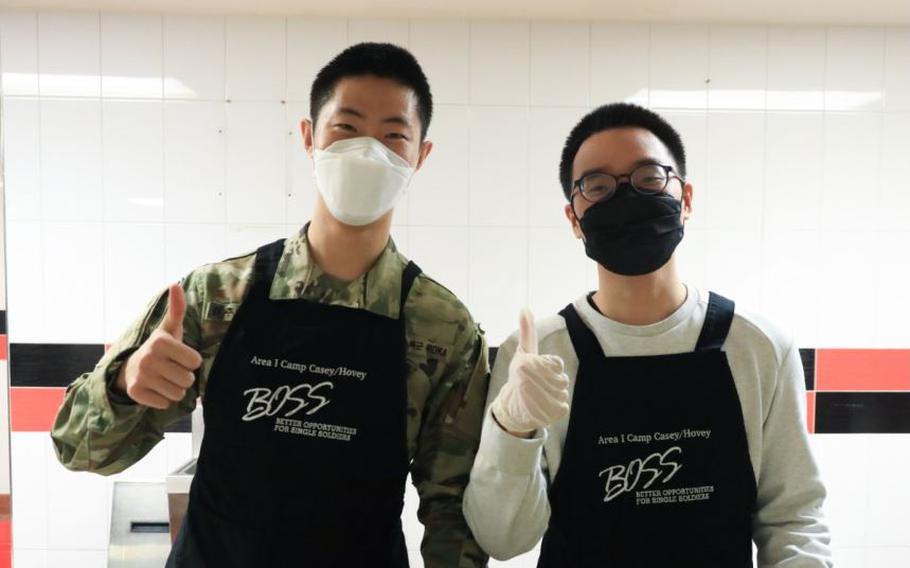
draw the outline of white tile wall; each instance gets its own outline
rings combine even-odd
[[[163,93],[162,74],[162,18],[158,16],[123,14],[101,14],[101,55],[102,97],[147,98],[161,98]]]
[[[278,101],[285,99],[286,87],[286,19],[277,17],[258,17],[254,18],[228,17],[226,21],[225,34],[225,91],[228,99],[239,100]]]
[[[347,43],[347,21],[342,19],[316,19],[304,17],[288,17],[287,22],[287,54],[286,61],[287,99],[291,101],[309,101],[310,85],[321,67],[344,48]]]
[[[823,285],[820,274],[819,235],[814,231],[791,231],[782,230],[765,233],[762,245],[761,276],[763,315],[775,322],[793,336],[797,344],[803,346],[820,345],[818,338],[818,322],[815,316],[820,310],[820,302],[817,292]]]
[[[564,220],[557,170],[563,139],[588,108],[615,100],[631,100],[658,110],[682,132],[695,193],[694,214],[679,252],[680,264],[690,284],[716,289],[776,320],[804,346],[908,348],[910,333],[897,313],[910,313],[906,253],[910,240],[907,225],[906,156],[910,150],[910,31],[904,28],[677,25],[316,19],[303,17],[127,16],[109,14],[0,11],[0,84],[3,104],[11,335],[15,341],[110,341],[161,287],[200,264],[243,253],[295,231],[309,216],[315,196],[309,159],[303,151],[298,122],[308,115],[309,84],[320,67],[347,44],[376,39],[410,46],[429,74],[437,109],[429,136],[437,145],[396,214],[393,235],[402,250],[466,302],[494,346],[514,330],[517,313],[526,304],[543,318],[596,284],[596,274]],[[46,434],[12,434],[16,566],[103,566],[111,480],[64,471],[55,461]],[[829,510],[840,567],[890,568],[906,563],[908,493],[887,467],[908,454],[907,437],[814,436],[830,492]],[[175,434],[123,477],[159,477],[189,457],[188,436]],[[420,536],[415,492],[409,488],[405,524],[415,567]],[[535,553],[493,566],[534,566]]]
[[[529,125],[527,107],[511,107],[480,106],[471,108],[470,117],[469,167],[470,223],[476,226],[524,226],[528,223],[529,141],[528,135]]]
[[[569,223],[564,213],[564,208],[567,202],[560,184],[558,172],[565,137],[573,127],[587,112],[587,108],[555,107],[533,107],[530,109],[529,194],[527,201],[529,212],[529,224],[533,227],[550,227],[569,228]]]
[[[883,118],[881,114],[863,112],[859,113],[826,113],[825,118],[824,160],[821,165],[823,186],[821,214],[821,225],[824,229],[837,231],[850,230],[870,230],[879,226],[878,213],[879,180],[882,151],[881,146],[881,126]]]
[[[875,280],[876,280],[875,297],[883,299],[876,304],[876,315],[877,343],[880,347],[905,349],[910,343],[910,327],[902,322],[903,318],[894,315],[910,313],[910,296],[903,292],[906,282],[910,281],[910,264],[894,260],[906,257],[906,246],[910,239],[910,231],[905,230],[881,231],[874,255],[876,265]]]
[[[766,121],[764,113],[750,112],[729,112],[717,111],[708,114],[707,146],[708,160],[707,177],[702,187],[707,186],[708,200],[700,208],[710,229],[758,231],[762,225],[764,209],[764,158]]]
[[[489,345],[498,345],[507,338],[510,333],[516,329],[519,311],[527,304],[528,296],[529,242],[527,228],[472,228],[470,233],[469,306],[474,314],[486,314],[477,318],[486,331]]]
[[[108,556],[107,550],[49,550],[47,553],[47,567],[64,566],[71,568],[103,568],[107,566]]]
[[[51,457],[50,439],[46,433],[22,432],[12,432],[10,440],[13,491],[16,496],[12,501],[12,512],[16,525],[14,546],[17,548],[42,550],[48,548],[48,511],[49,503],[47,486],[48,482],[48,467]]]
[[[317,193],[312,162],[304,147],[301,126],[302,121],[309,117],[309,104],[305,102],[289,102],[286,109],[286,134],[285,138],[286,152],[286,222],[301,225],[310,218]]]
[[[762,252],[762,234],[758,231],[730,229],[706,231],[706,256],[708,260],[706,280],[711,288],[729,298],[736,298],[737,305],[741,306],[746,310],[761,310]],[[714,260],[722,258],[726,261],[722,264]]]
[[[197,101],[169,101],[163,104],[163,210],[165,220],[169,222],[199,222],[224,223],[226,217],[225,126],[225,104],[221,102]]]
[[[590,105],[594,107],[609,101],[625,101],[647,106],[649,102],[649,74],[652,61],[650,55],[650,39],[651,29],[649,25],[604,24],[591,24],[590,38],[591,50],[589,75],[590,87]]]
[[[707,90],[709,75],[708,28],[703,26],[653,25],[650,29],[650,53],[649,76],[650,105],[657,108],[685,108],[704,109],[707,105]]]
[[[526,105],[529,100],[529,74],[530,58],[529,47],[530,25],[525,22],[477,22],[471,24],[470,53],[470,102],[475,105]]]
[[[530,229],[528,249],[528,304],[535,313],[542,317],[556,313],[569,303],[586,292],[586,271],[589,263],[585,255],[583,242],[576,239],[567,221],[562,228],[539,228],[535,227]]]
[[[11,95],[37,95],[39,91],[38,78],[37,14],[31,12],[11,11],[0,14],[0,58],[2,58],[2,77],[0,81],[4,94]]]
[[[409,228],[409,242],[406,254],[416,262],[426,274],[443,284],[458,297],[463,299],[468,298],[470,266],[470,233],[468,227],[424,226],[414,226]],[[400,242],[395,241],[397,245],[402,246]]]
[[[103,219],[102,192],[102,105],[99,99],[48,99],[41,100],[40,111],[40,145],[42,218],[46,220],[97,221]],[[9,193],[17,191],[13,187]]]
[[[111,222],[161,222],[163,218],[163,110],[161,101],[106,101],[102,104],[102,164],[105,220]]]
[[[765,175],[763,192],[764,224],[766,230],[818,230],[820,222],[823,191],[826,187],[820,169],[824,154],[824,117],[823,113],[799,112],[768,112],[766,120],[765,143]]]
[[[16,300],[18,308],[10,311],[8,316],[9,334],[15,341],[28,342],[41,342],[46,332],[45,319],[45,303],[43,297],[45,274],[45,267],[43,262],[42,225],[39,221],[13,221],[6,222],[7,256],[7,295]]]
[[[875,254],[879,243],[879,235],[872,231],[820,231],[821,286],[819,290],[820,305],[819,324],[819,345],[835,347],[843,346],[869,348],[876,346],[875,322],[879,299],[887,304],[887,299],[877,297],[870,275],[880,274],[877,270],[879,260]],[[888,263],[895,263],[895,259],[890,259]]]
[[[265,223],[285,220],[286,171],[285,160],[286,139],[285,116],[285,106],[277,102],[233,102],[226,107],[226,202],[228,222],[241,223]]]
[[[99,14],[68,12],[39,12],[38,17],[38,57],[39,87],[41,96],[75,96],[98,97],[101,91],[100,20]]]
[[[47,559],[48,551],[43,549],[14,548],[13,557],[16,568],[47,568]]]
[[[886,31],[884,94],[886,111],[910,111],[910,73],[908,73],[908,61],[910,61],[910,30],[903,28],[891,28]]]
[[[422,169],[414,177],[408,190],[409,204],[409,224],[416,226],[467,226],[469,222],[469,209],[471,194],[467,189],[469,185],[470,125],[471,111],[467,106],[440,105],[435,108],[431,131],[428,135],[434,146]]]
[[[365,42],[375,42],[390,43],[404,47],[408,47],[409,39],[409,26],[407,20],[371,19],[349,20],[348,27],[348,43],[353,44]]]
[[[883,89],[884,40],[885,32],[883,28],[832,28],[828,30],[826,65],[826,87],[825,106],[826,110],[878,110],[882,109]]]
[[[40,102],[36,99],[17,99],[9,98],[4,103],[4,119],[1,126],[4,143],[4,184],[17,189],[5,195],[5,212],[7,220],[39,220],[41,216],[40,144],[39,140],[40,122]]]
[[[766,99],[767,69],[767,32],[764,27],[752,26],[728,26],[726,27],[711,27],[709,34],[709,66],[710,82],[708,86],[708,104],[710,109],[749,109],[764,108]]]
[[[160,224],[130,223],[107,223],[104,230],[104,239],[95,250],[96,255],[104,259],[104,271],[97,271],[98,277],[103,277],[104,305],[104,338],[96,338],[94,342],[115,340],[136,318],[165,284],[164,235],[164,226]]]
[[[471,29],[467,21],[411,21],[410,29],[409,48],[418,60],[426,73],[431,87],[435,104],[465,104],[469,103],[470,79],[470,55]]]
[[[820,27],[773,27],[768,30],[767,109],[786,110],[819,110],[824,109],[826,48],[826,30]]]
[[[882,123],[881,155],[878,169],[879,191],[878,207],[875,216],[879,227],[886,230],[901,230],[908,228],[907,217],[900,212],[910,207],[910,192],[904,191],[905,184],[900,182],[907,164],[907,157],[910,153],[910,138],[907,134],[910,130],[910,112],[887,114]]]
[[[693,211],[686,228],[687,230],[702,229],[708,227],[708,218],[710,195],[708,184],[708,113],[704,111],[688,110],[671,110],[655,109],[678,131],[684,142],[687,159],[687,165],[686,180],[693,185]]]
[[[105,227],[100,223],[53,222],[44,224],[41,246],[41,257],[45,266],[43,288],[37,292],[43,300],[45,316],[44,342],[70,343],[91,342],[102,343],[107,336],[103,327],[106,297],[117,296],[116,292],[106,295],[105,291],[113,280],[105,281],[105,265],[108,272],[123,269],[124,273],[117,282],[124,285],[129,279],[128,260],[121,261],[115,258],[105,258],[103,254],[105,247],[116,236],[109,231],[105,236]],[[139,288],[145,288],[145,283],[136,283]],[[115,265],[121,268],[112,270]]]
[[[167,15],[163,21],[163,91],[166,98],[181,99],[223,100],[225,95],[225,26],[223,17],[196,17]]]
[[[589,69],[590,51],[590,25],[581,23],[561,23],[535,22],[531,24],[530,41],[530,104],[536,106],[587,106],[591,82]]]

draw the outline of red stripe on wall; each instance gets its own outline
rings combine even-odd
[[[810,391],[805,394],[807,394],[807,426],[809,434],[815,432],[815,391]]]
[[[11,431],[49,432],[52,426],[58,410],[63,402],[65,392],[65,388],[23,387],[11,387],[10,392]]]
[[[11,524],[9,519],[0,521],[0,568],[10,568],[12,565],[11,528]]]
[[[0,334],[0,360],[4,360],[4,361],[8,359],[8,342],[7,335],[3,334]]]
[[[902,349],[818,349],[816,357],[816,391],[910,391],[910,350]]]

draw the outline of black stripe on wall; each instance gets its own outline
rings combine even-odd
[[[800,356],[803,364],[805,379],[806,390],[809,391],[814,390],[815,386],[815,373],[816,349],[799,349]]]
[[[0,310],[0,334],[7,334],[7,314],[6,310]]]
[[[9,353],[9,359],[11,379],[11,385],[15,387],[65,387],[80,375],[93,369],[104,353],[104,346],[99,344],[45,344],[11,343]]]
[[[816,392],[815,433],[910,433],[910,392]]]
[[[811,348],[803,348],[799,350],[804,370],[805,384],[807,392],[815,389],[815,370],[816,350]],[[489,365],[492,370],[498,351],[499,347],[489,347]]]
[[[910,392],[816,392],[815,433],[910,433]],[[81,374],[92,370],[104,353],[104,346],[99,344],[40,344],[12,343],[9,350],[12,387],[65,387]],[[815,349],[801,349],[800,353],[805,370],[806,388],[813,391],[815,384]],[[187,432],[191,431],[189,415],[183,419],[167,427],[166,432]],[[491,367],[495,361],[499,348],[492,347],[489,354]]]

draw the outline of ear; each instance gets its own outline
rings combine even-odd
[[[580,227],[578,220],[575,215],[573,208],[572,203],[567,203],[564,208],[564,213],[567,219],[570,223],[574,236],[578,239],[583,239],[583,234]]]
[[[419,170],[422,166],[424,162],[431,152],[433,148],[433,142],[429,140],[424,140],[421,144],[418,156],[418,160],[416,165],[415,170]]]
[[[312,158],[314,147],[314,128],[310,119],[305,119],[301,121],[300,126],[306,152]]]
[[[682,218],[685,223],[692,215],[693,207],[692,208],[694,189],[691,183],[687,182],[683,187],[681,199],[682,201]]]

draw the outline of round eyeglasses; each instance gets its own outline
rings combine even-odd
[[[616,176],[607,173],[597,172],[588,174],[580,178],[573,183],[573,189],[577,189],[579,194],[586,200],[593,203],[605,201],[611,198],[616,192],[620,178],[628,178],[630,184],[634,190],[643,195],[653,195],[663,193],[666,189],[671,178],[679,179],[681,183],[685,183],[683,179],[674,172],[671,166],[654,163],[639,166],[630,173]]]

